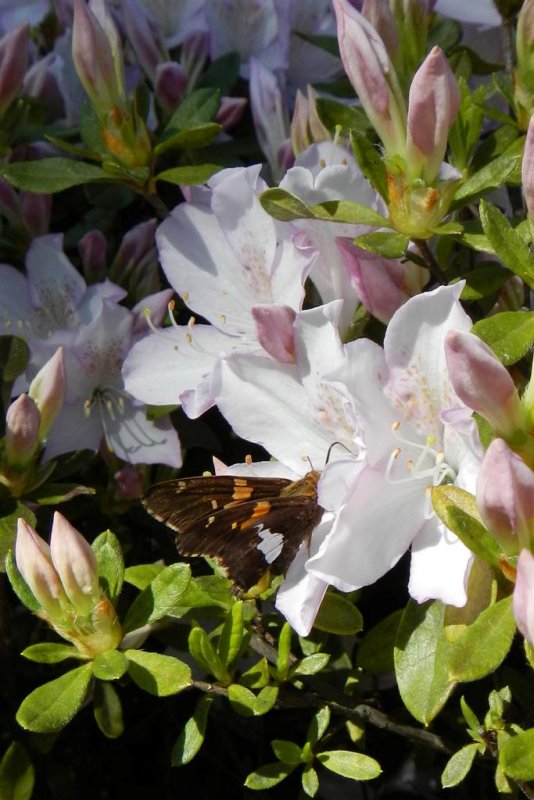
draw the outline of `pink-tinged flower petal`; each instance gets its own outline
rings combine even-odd
[[[530,644],[534,647],[534,556],[529,550],[525,549],[520,553],[517,565],[517,573],[513,596],[513,609],[515,620],[520,631]]]
[[[251,110],[257,138],[270,166],[273,179],[278,182],[283,172],[279,158],[279,151],[284,142],[289,139],[290,131],[289,114],[276,76],[269,70],[256,58],[250,58],[250,77],[249,86]]]
[[[63,347],[59,347],[54,355],[45,364],[37,374],[30,385],[29,392],[30,397],[35,401],[40,413],[39,438],[43,441],[46,437],[50,428],[61,409],[65,398],[66,384]]]
[[[436,0],[434,7],[435,12],[458,20],[462,22],[471,23],[490,27],[502,25],[502,18],[492,0],[479,0],[469,3],[464,0]]]
[[[86,275],[104,278],[107,262],[107,239],[101,231],[96,229],[88,231],[78,242],[78,250],[82,263],[85,276]]]
[[[449,130],[458,112],[460,101],[460,92],[455,78],[441,49],[435,45],[415,75],[410,86],[407,125],[407,144],[406,157],[409,170],[414,178],[422,176],[427,183],[432,183],[438,175],[446,151]]]
[[[522,161],[522,180],[523,190],[529,218],[534,221],[534,116],[532,116],[529,123]]]
[[[70,315],[74,313],[82,298],[86,289],[85,281],[71,263],[63,251],[63,236],[54,234],[40,237],[34,239],[27,253],[26,265],[31,302],[37,307],[46,308],[47,316],[53,320],[57,327],[68,327],[70,322]]]
[[[430,599],[437,599],[446,604],[461,607],[465,605],[467,598],[466,590],[469,571],[473,556],[469,549],[441,523],[436,524],[434,519],[425,524],[412,543],[409,588],[410,595],[419,603],[425,602]]]
[[[6,110],[17,94],[28,66],[29,50],[29,28],[27,22],[22,22],[16,27],[6,33],[0,40],[0,116]]]
[[[512,451],[502,439],[494,439],[488,447],[481,466],[477,484],[477,501],[483,521],[508,554],[517,554],[522,547],[530,547],[534,540],[534,473],[517,454]]]
[[[85,539],[59,512],[55,512],[53,520],[50,542],[50,553],[55,568],[61,580],[62,586],[70,601],[79,609],[81,614],[88,613],[100,599],[100,592],[98,579],[96,558],[89,544]]]
[[[518,392],[512,379],[508,372],[489,347],[475,335],[464,331],[450,330],[446,337],[445,348],[447,367],[450,380],[458,396],[466,405],[486,418],[499,435],[509,436],[522,426],[524,419]]]
[[[15,557],[18,569],[37,600],[46,612],[53,614],[58,612],[60,608],[59,602],[64,596],[60,581],[52,562],[49,546],[41,539],[33,528],[23,519],[19,517],[17,525],[17,534],[15,546]]]
[[[102,26],[91,9],[84,0],[74,0],[74,13],[72,47],[72,55],[77,74],[87,93],[101,113],[105,113],[120,103],[121,97],[117,86],[114,61],[109,40]]]
[[[156,22],[142,5],[135,0],[122,0],[122,8],[127,37],[135,53],[137,59],[142,68],[154,84],[158,64],[169,59],[165,48],[159,38]]]
[[[132,332],[134,336],[140,334],[146,334],[150,327],[147,319],[147,315],[151,324],[156,327],[161,325],[169,308],[169,304],[173,295],[173,289],[165,289],[161,291],[148,296],[144,298],[133,307],[132,312],[134,318]]]
[[[214,120],[222,126],[224,131],[231,130],[241,120],[248,101],[245,97],[237,97],[223,96],[221,99],[221,104]]]
[[[38,449],[40,442],[39,438],[40,414],[37,406],[33,399],[25,394],[21,394],[8,408],[6,413],[5,452],[6,460],[9,466],[22,467],[26,465],[32,460]]]
[[[250,310],[256,325],[258,340],[264,350],[276,360],[285,363],[291,363],[295,361],[295,347],[293,326],[296,314],[291,307],[279,305],[265,305],[261,306],[255,306]]]
[[[168,415],[161,417],[154,421],[147,419],[146,407],[137,405],[129,398],[125,400],[122,415],[108,418],[104,429],[109,449],[122,459],[130,463],[165,464],[177,468],[182,465],[180,441]]]
[[[162,105],[164,109],[170,112],[174,111],[183,99],[187,86],[188,78],[187,74],[181,65],[175,62],[160,63],[156,66],[154,87],[157,100]]]

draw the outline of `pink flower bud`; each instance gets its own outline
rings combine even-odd
[[[181,65],[175,62],[165,62],[167,63],[158,64],[155,71],[154,87],[157,100],[166,111],[170,112],[174,111],[183,99],[188,83],[188,77]]]
[[[21,193],[22,214],[24,222],[31,233],[34,237],[47,234],[49,229],[52,209],[52,195],[48,194],[41,194],[28,192]]]
[[[389,322],[391,318],[401,305],[420,290],[428,280],[427,271],[413,265],[402,264],[398,261],[387,259],[359,248],[350,238],[338,237],[336,243],[341,253],[345,267],[360,300],[369,313],[385,324]],[[417,270],[411,270],[412,265]]]
[[[104,280],[106,275],[107,261],[107,242],[106,238],[100,231],[95,229],[88,232],[78,241],[78,250],[82,263],[84,274],[88,283],[92,283]]]
[[[524,416],[519,397],[514,382],[506,369],[497,358],[491,349],[474,334],[451,330],[447,335],[445,343],[445,352],[449,377],[456,393],[466,405],[483,416],[490,424],[498,435],[508,438],[524,426]]]
[[[89,613],[96,605],[100,601],[101,595],[98,579],[96,559],[91,547],[85,539],[59,512],[55,512],[53,520],[50,542],[50,550],[52,561],[61,581],[64,591],[71,602],[82,615]]]
[[[395,20],[392,13],[389,0],[364,0],[361,11],[362,15],[368,20],[378,33],[385,45],[389,55],[393,57],[397,50],[399,45],[399,38]]]
[[[39,436],[40,418],[39,410],[33,399],[22,393],[9,407],[6,414],[5,456],[8,466],[21,469],[30,463],[38,450],[40,442]]]
[[[61,611],[61,603],[64,599],[64,595],[59,578],[53,565],[49,547],[24,519],[18,518],[17,533],[15,545],[15,558],[18,569],[34,596],[48,616],[54,619]]]
[[[531,222],[534,222],[534,114],[530,119],[524,148],[522,164],[522,176],[523,190],[528,216]]]
[[[406,158],[409,172],[413,178],[422,177],[428,183],[433,183],[437,176],[446,151],[449,130],[458,112],[460,101],[460,93],[456,81],[445,56],[439,47],[435,46],[416,73],[410,86],[407,125],[407,145]]]
[[[225,131],[230,129],[236,125],[241,119],[248,100],[242,97],[222,97],[220,107],[215,117],[215,121],[222,126]]]
[[[316,107],[316,94],[312,87],[308,84],[306,97],[300,90],[297,90],[292,120],[290,126],[292,150],[295,155],[299,154],[314,142],[326,141],[330,138],[329,133],[319,118]]]
[[[294,330],[293,325],[296,315],[294,310],[287,306],[281,305],[255,305],[251,311],[256,327],[258,339],[263,349],[276,360],[285,363],[295,363],[295,353]]]
[[[517,626],[520,631],[531,646],[534,646],[534,556],[529,550],[525,549],[520,552],[517,565],[516,581],[513,594],[513,611]]]
[[[168,54],[164,46],[158,37],[157,26],[144,7],[135,0],[122,0],[123,15],[128,39],[142,68],[153,83],[155,83],[157,66],[161,62],[168,61]]]
[[[39,410],[40,414],[39,439],[42,443],[45,440],[52,425],[63,405],[66,387],[66,381],[64,363],[64,352],[63,347],[59,347],[54,355],[45,364],[34,378],[29,389],[29,394]]]
[[[382,140],[388,155],[399,154],[404,155],[406,140],[406,108],[397,77],[383,41],[372,25],[346,0],[333,0],[333,5],[336,16],[340,53],[347,76],[355,89],[368,118]]]
[[[155,231],[157,226],[157,222],[154,218],[133,226],[123,237],[118,251],[113,261],[113,272],[118,271],[121,273],[129,271],[149,254],[156,256],[155,243]]]
[[[22,23],[4,35],[0,41],[0,115],[2,115],[14,99],[18,92],[28,66],[29,31],[27,23]]]
[[[117,84],[114,59],[109,39],[95,15],[84,0],[75,0],[72,39],[72,55],[76,71],[81,82],[91,101],[100,117],[104,118],[113,108],[117,107],[122,103],[124,96],[123,87]]]
[[[477,501],[481,516],[486,526],[493,534],[506,553],[513,555],[517,554],[520,548],[534,543],[534,474],[519,456],[511,450],[502,439],[494,439],[487,450],[480,468],[477,483]]]
[[[517,18],[516,41],[517,69],[522,73],[530,72],[534,67],[534,56],[533,52],[534,44],[534,0],[524,0]]]
[[[116,482],[116,498],[123,499],[131,500],[140,498],[143,494],[143,483],[139,472],[133,465],[126,465],[114,474],[114,478]]]
[[[278,180],[282,173],[279,158],[279,150],[289,137],[289,116],[278,82],[274,74],[255,58],[250,58],[250,77],[249,86],[251,110],[257,138],[269,164],[274,179]]]

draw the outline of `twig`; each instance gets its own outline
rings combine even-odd
[[[438,263],[425,240],[419,239],[413,239],[412,241],[417,248],[424,261],[426,266],[431,273],[435,281],[443,285],[447,284],[448,280]]]

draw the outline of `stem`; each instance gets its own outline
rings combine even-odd
[[[448,285],[448,280],[434,256],[429,247],[426,240],[417,239],[413,239],[413,243],[417,248],[427,267],[431,273],[435,281],[443,285]]]
[[[511,82],[513,79],[513,67],[514,39],[514,30],[512,17],[503,17],[502,29],[503,39],[503,52],[505,73]]]
[[[166,205],[157,194],[155,191],[147,191],[143,193],[143,196],[148,203],[153,207],[158,217],[162,220],[166,219],[169,216],[170,212]]]

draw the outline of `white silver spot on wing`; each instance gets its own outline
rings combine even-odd
[[[284,545],[284,536],[280,533],[273,533],[268,529],[262,530],[262,526],[257,526],[257,536],[261,539],[261,543],[256,546],[261,551],[265,558],[267,564],[273,563],[281,553]]]

